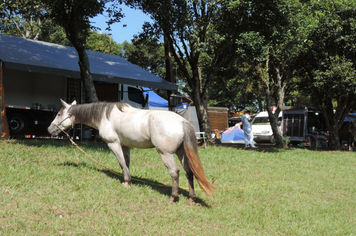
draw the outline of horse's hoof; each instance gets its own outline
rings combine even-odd
[[[127,182],[123,182],[122,185],[128,188],[131,188],[130,184]]]
[[[188,204],[189,205],[195,205],[196,204],[194,200],[195,199],[190,198],[189,197]]]
[[[173,204],[174,202],[174,198],[171,196],[168,201],[169,204]]]
[[[176,197],[176,198],[172,196],[171,196],[168,201],[169,204],[173,204],[173,203],[178,201],[179,199],[179,197]]]

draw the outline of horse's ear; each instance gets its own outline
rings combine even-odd
[[[76,105],[77,103],[75,99],[71,104],[72,105]]]
[[[62,104],[64,108],[68,109],[70,106],[70,105],[66,103],[66,102],[61,99],[60,99]]]

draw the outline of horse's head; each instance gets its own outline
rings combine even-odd
[[[63,130],[65,130],[72,126],[73,126],[73,121],[70,112],[70,108],[74,105],[76,105],[76,101],[73,101],[73,103],[69,105],[61,99],[61,102],[63,106],[57,114],[55,118],[52,122],[50,126],[48,128],[48,132],[52,135],[57,135]]]

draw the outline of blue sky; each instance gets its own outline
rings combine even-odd
[[[149,16],[145,14],[140,10],[135,10],[123,5],[121,7],[125,16],[119,23],[116,23],[111,26],[112,31],[105,31],[107,24],[104,22],[108,20],[102,15],[96,17],[90,20],[92,21],[94,26],[101,28],[101,32],[112,33],[112,37],[114,41],[121,44],[126,40],[130,43],[134,35],[142,32],[142,26],[145,21],[151,22]],[[126,27],[123,26],[126,25]]]

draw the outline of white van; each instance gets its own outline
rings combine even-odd
[[[254,141],[259,142],[269,142],[273,143],[274,141],[273,133],[271,127],[270,122],[267,111],[263,111],[265,112],[261,112],[253,119],[252,124],[252,130],[254,137]],[[280,112],[279,119],[280,122],[282,119],[282,112]]]

